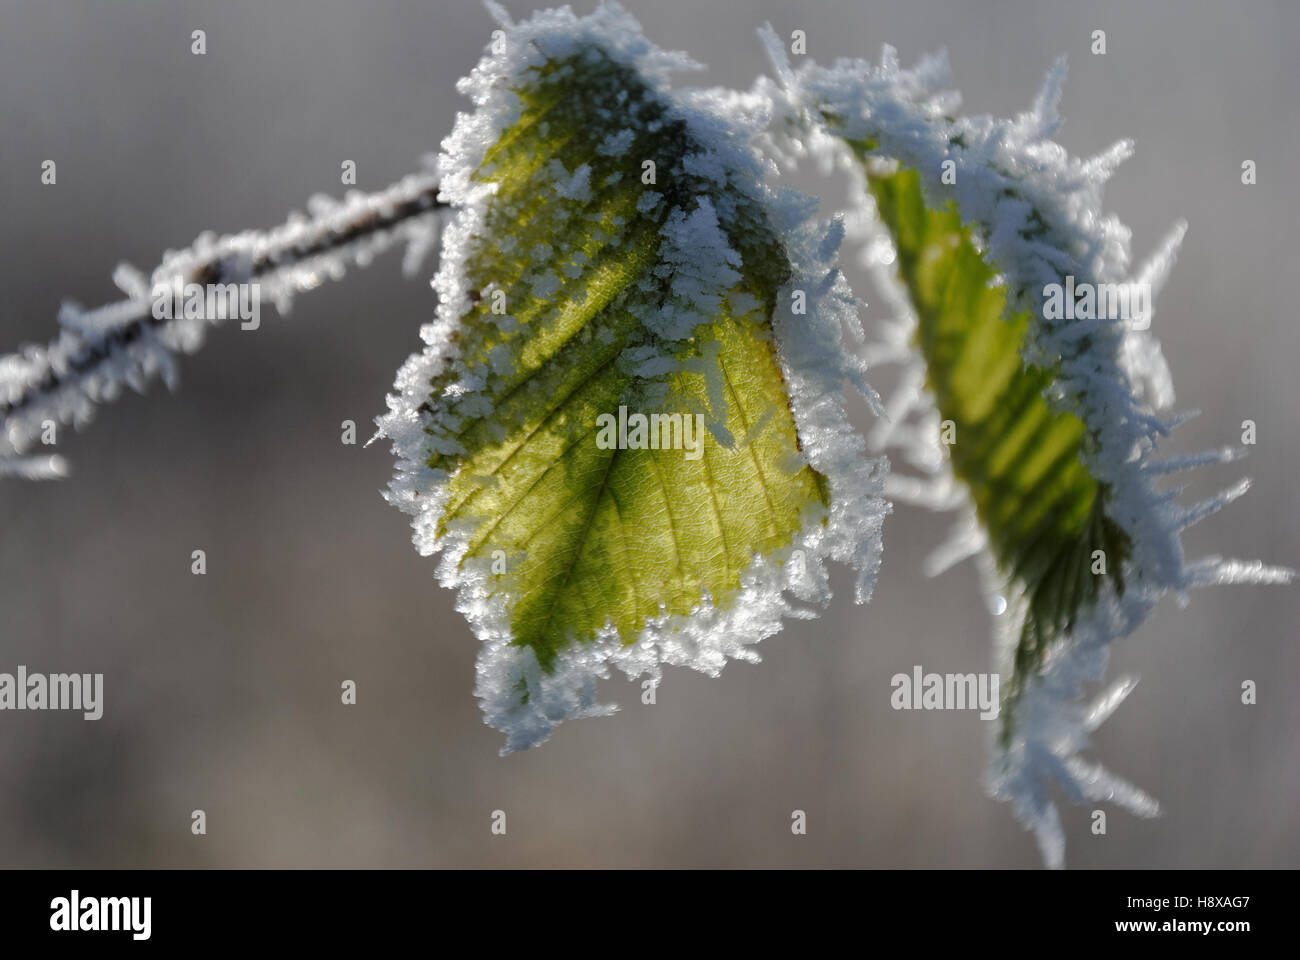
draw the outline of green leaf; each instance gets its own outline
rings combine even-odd
[[[462,323],[460,354],[469,373],[485,377],[486,389],[451,410],[462,417],[457,436],[464,452],[432,456],[429,465],[453,474],[442,529],[461,523],[473,529],[462,563],[497,556],[505,565],[495,590],[509,597],[512,642],[532,649],[546,669],[565,644],[592,640],[608,622],[630,644],[646,621],[664,612],[686,614],[707,595],[727,604],[753,556],[790,544],[807,508],[828,498],[821,477],[805,464],[790,469],[798,439],[771,339],[770,317],[790,268],[761,211],[741,201],[721,230],[741,260],[713,316],[701,317],[690,338],[677,343],[655,335],[642,318],[673,299],[672,276],[658,257],[667,218],[730,203],[718,186],[686,172],[686,160],[702,150],[681,121],[665,118],[663,103],[631,69],[593,51],[534,70],[517,90],[525,108],[489,151],[474,179],[497,186],[465,270],[471,288],[484,293]],[[620,406],[632,414],[667,414],[674,439],[698,412],[713,421],[696,459],[685,449],[600,449],[598,417],[618,415]],[[640,349],[671,360],[667,374],[639,375],[629,353]],[[585,169],[587,189],[573,200],[556,195],[555,181]],[[610,133],[625,129],[636,133],[626,152],[615,156],[597,149]],[[696,371],[691,361],[715,367],[724,391],[720,408],[709,397],[710,374]],[[493,291],[503,291],[512,324],[493,314]],[[438,403],[458,370],[432,385],[431,402]],[[642,184],[643,159],[655,162],[656,185]],[[536,277],[554,278],[547,290]]]
[[[1008,311],[1006,288],[995,283],[995,271],[982,258],[953,205],[936,211],[926,205],[917,172],[901,168],[890,174],[868,173],[868,186],[896,248],[898,277],[907,289],[918,317],[917,347],[925,362],[927,383],[941,418],[955,424],[955,442],[949,447],[953,472],[968,490],[1001,574],[1024,591],[1027,609],[1014,660],[1015,674],[1005,693],[1013,701],[1028,675],[1037,669],[1051,641],[1070,631],[1081,612],[1097,598],[1101,578],[1093,573],[1094,551],[1101,550],[1118,594],[1123,592],[1122,570],[1130,549],[1130,537],[1106,513],[1107,489],[1091,475],[1080,456],[1089,440],[1084,423],[1071,413],[1053,409],[1044,396],[1057,371],[1026,364],[1021,357],[1030,316]],[[856,144],[860,157],[870,144]]]
[[[561,720],[616,710],[596,700],[598,682],[614,668],[657,685],[664,664],[685,665],[714,676],[732,659],[758,660],[751,645],[780,631],[784,617],[812,615],[830,599],[827,559],[856,569],[855,599],[867,601],[879,561],[885,462],[867,458],[842,403],[846,383],[874,402],[861,362],[844,349],[843,333],[861,336],[853,295],[834,264],[843,224],[814,221],[815,202],[764,183],[772,168],[759,146],[768,116],[766,101],[720,91],[669,91],[667,75],[690,61],[652,46],[621,7],[601,4],[589,17],[553,9],[506,27],[461,87],[478,109],[459,117],[438,161],[442,199],[458,211],[444,231],[437,318],[420,330],[426,346],[403,365],[380,426],[399,458],[386,498],[411,515],[418,551],[442,554],[438,574],[481,640],[476,687],[488,723],[507,733],[505,752],[541,743]]]
[[[975,555],[996,614],[995,649],[1004,697],[986,785],[1035,833],[1047,863],[1063,865],[1065,838],[1052,795],[1057,784],[1076,802],[1114,801],[1138,816],[1154,816],[1161,809],[1154,799],[1082,755],[1092,733],[1132,691],[1135,680],[1125,677],[1090,698],[1091,687],[1102,679],[1110,645],[1136,629],[1166,593],[1216,583],[1289,583],[1293,572],[1254,561],[1185,558],[1180,532],[1240,495],[1244,482],[1188,508],[1157,483],[1171,473],[1237,459],[1229,447],[1186,457],[1158,458],[1160,444],[1178,422],[1160,414],[1173,402],[1172,381],[1157,341],[1148,330],[1155,298],[1174,263],[1186,224],[1177,224],[1144,265],[1132,267],[1128,229],[1104,208],[1104,185],[1133,147],[1123,140],[1094,158],[1075,157],[1055,140],[1066,60],[1053,63],[1030,109],[1010,118],[957,117],[945,56],[928,57],[906,70],[887,46],[878,65],[845,59],[826,69],[806,60],[794,69],[776,32],[761,31],[781,81],[785,151],[835,162],[855,156],[874,200],[859,207],[868,264],[897,275],[880,278],[898,312],[871,349],[876,358],[902,365],[901,386],[888,403],[892,421],[876,433],[923,473],[893,483],[897,496],[943,510],[971,504],[950,541],[933,558],[935,567]],[[1088,292],[1119,284],[1146,298],[1138,315],[1086,309]],[[1058,309],[1073,286],[1076,310]]]
[[[753,557],[790,544],[809,508],[828,503],[825,479],[797,458],[798,437],[772,339],[771,316],[791,267],[763,211],[743,197],[687,169],[703,147],[633,70],[590,48],[582,54],[532,70],[517,89],[524,111],[489,150],[473,179],[496,186],[464,267],[469,287],[481,295],[460,324],[460,365],[431,384],[429,405],[445,405],[456,418],[459,450],[429,457],[429,466],[452,475],[440,529],[471,528],[461,564],[498,557],[505,565],[492,592],[507,597],[513,643],[532,649],[547,670],[565,644],[592,640],[608,623],[630,644],[648,618],[687,613],[706,597],[728,605]],[[666,221],[695,215],[707,224],[711,212],[727,211],[717,229],[738,258],[715,273],[724,278],[714,312],[700,317],[685,341],[656,336],[645,318],[668,308],[691,309],[673,289],[676,271],[662,259]],[[700,413],[709,421],[697,457],[685,449],[600,449],[597,420],[622,408],[631,414],[668,415],[672,434]],[[447,388],[468,376],[484,378],[485,388],[459,403],[446,397]],[[598,150],[607,134],[623,129],[635,134],[623,153]],[[554,187],[582,171],[586,187],[567,200]],[[645,159],[655,163],[655,185],[641,182]],[[664,362],[649,376],[637,367],[658,355]]]

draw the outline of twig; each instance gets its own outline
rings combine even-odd
[[[81,426],[91,418],[96,404],[114,400],[124,383],[139,391],[157,374],[172,388],[176,381],[175,354],[194,352],[201,344],[205,328],[230,316],[224,309],[184,317],[158,306],[160,299],[192,286],[228,292],[248,284],[248,296],[270,299],[281,314],[288,310],[294,295],[342,276],[349,264],[364,267],[377,255],[406,240],[408,246],[403,272],[411,275],[436,241],[440,209],[436,176],[421,172],[373,194],[354,192],[341,202],[318,196],[308,203],[310,216],[296,213],[270,232],[248,231],[224,237],[203,233],[189,249],[168,252],[149,278],[125,263],[118,266],[113,279],[127,298],[88,312],[66,302],[59,312],[60,336],[45,346],[30,345],[0,360],[0,477],[50,478],[67,472],[62,457],[20,457],[50,421]]]

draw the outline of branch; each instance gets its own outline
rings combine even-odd
[[[112,278],[127,298],[90,311],[65,301],[59,312],[60,335],[46,346],[26,345],[16,353],[0,358],[0,475],[44,480],[67,472],[61,457],[21,455],[51,421],[80,427],[92,418],[95,405],[115,399],[124,383],[139,391],[157,374],[173,389],[176,383],[176,354],[197,351],[207,326],[232,317],[232,303],[255,304],[268,297],[282,314],[288,311],[294,295],[341,277],[349,265],[367,266],[375,256],[404,241],[408,244],[403,270],[413,274],[437,239],[439,211],[447,206],[439,199],[437,178],[429,172],[413,175],[377,193],[354,192],[341,202],[320,195],[308,201],[309,216],[294,212],[283,224],[267,232],[251,231],[220,237],[205,232],[186,250],[167,252],[148,278],[128,264],[120,264]],[[206,294],[199,309],[169,309],[173,302],[179,307],[190,284],[200,286]]]

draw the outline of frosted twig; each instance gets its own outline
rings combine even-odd
[[[309,202],[310,216],[296,213],[271,231],[248,231],[221,237],[205,232],[186,250],[167,252],[149,278],[126,264],[118,265],[113,278],[126,299],[87,312],[68,302],[59,311],[60,335],[45,346],[28,345],[0,360],[0,476],[47,477],[63,473],[62,460],[19,457],[50,421],[81,426],[91,418],[96,404],[114,400],[124,383],[139,391],[158,374],[172,388],[176,381],[175,353],[191,353],[200,346],[206,326],[226,318],[226,311],[184,316],[157,307],[160,295],[194,284],[207,290],[257,284],[253,296],[269,298],[282,314],[289,309],[293,295],[342,276],[348,265],[366,266],[378,254],[405,240],[409,244],[403,272],[412,273],[436,239],[441,202],[437,176],[423,171],[375,193],[353,192],[340,202],[320,195]],[[51,468],[35,469],[42,462]]]

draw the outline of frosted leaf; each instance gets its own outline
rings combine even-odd
[[[506,733],[506,752],[542,742],[563,719],[607,714],[597,684],[615,669],[657,685],[664,663],[716,674],[729,660],[758,660],[752,645],[780,630],[783,617],[808,615],[794,600],[821,605],[830,597],[825,561],[845,562],[858,572],[857,599],[868,597],[879,559],[883,462],[867,458],[842,409],[845,383],[866,387],[861,366],[843,350],[842,329],[855,325],[854,300],[833,265],[839,228],[815,222],[807,200],[762,185],[769,167],[753,143],[766,117],[734,113],[720,94],[669,89],[668,73],[691,62],[650,45],[631,16],[610,3],[583,17],[553,9],[514,25],[503,18],[504,38],[459,85],[477,109],[459,117],[438,165],[444,196],[459,210],[444,232],[437,318],[420,332],[426,347],[404,364],[379,425],[399,460],[386,498],[411,515],[417,551],[442,554],[437,572],[481,642],[476,690],[488,723]],[[632,416],[671,426],[680,424],[682,444],[637,444]],[[491,289],[501,292],[517,327],[494,323]],[[791,310],[795,289],[806,293],[807,314]],[[642,181],[644,160],[655,162],[655,184]]]
[[[1133,147],[1125,140],[1089,161],[1075,158],[1053,140],[1066,63],[1055,62],[1030,110],[1014,118],[960,117],[942,54],[905,71],[887,46],[878,67],[860,59],[792,68],[770,27],[763,34],[782,86],[761,81],[755,92],[777,104],[771,144],[789,163],[808,156],[851,172],[856,195],[848,226],[881,284],[894,317],[869,352],[903,367],[900,389],[887,401],[888,419],[872,433],[873,449],[896,448],[919,475],[891,477],[886,494],[961,514],[953,536],[928,565],[933,573],[968,555],[976,559],[989,598],[1005,609],[994,626],[998,667],[1007,676],[1003,727],[993,739],[992,787],[1035,832],[1049,864],[1062,864],[1064,840],[1048,786],[1053,782],[1074,799],[1109,799],[1144,817],[1157,812],[1154,800],[1081,757],[1090,730],[1113,711],[1132,686],[1118,686],[1090,711],[1081,706],[1085,690],[1101,680],[1110,644],[1137,628],[1164,594],[1220,582],[1290,583],[1293,571],[1237,561],[1185,561],[1179,532],[1245,493],[1245,481],[1188,509],[1155,484],[1162,475],[1235,459],[1235,449],[1160,461],[1158,445],[1181,420],[1161,412],[1174,401],[1170,374],[1150,326],[1155,298],[1168,276],[1187,225],[1179,221],[1145,264],[1131,268],[1128,229],[1102,206],[1103,185]],[[1149,301],[1132,316],[1067,316],[1050,301],[1062,290],[1149,292]],[[936,441],[941,423],[952,423],[960,439],[948,451]],[[1109,565],[1103,577],[1093,565],[1100,554]]]

